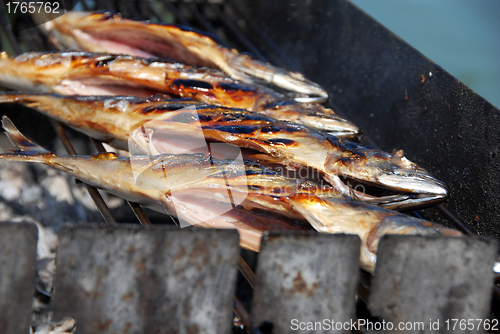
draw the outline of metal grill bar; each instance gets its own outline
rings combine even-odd
[[[239,261],[239,269],[242,274],[253,289],[254,286],[255,278],[255,274],[251,269],[243,258],[243,257],[240,256]]]
[[[273,40],[269,38],[267,34],[260,29],[256,23],[241,9],[237,1],[228,2],[233,10],[234,9],[238,15],[240,15],[251,28],[263,40],[286,64],[288,69],[294,71],[298,71],[299,69],[298,65],[286,55],[286,53],[281,50]]]
[[[111,224],[116,224],[116,222],[104,200],[97,189],[94,187],[85,183],[82,183],[88,192],[97,207],[101,213],[106,223]],[[59,122],[52,120],[51,119],[51,123],[59,138],[63,144],[68,154],[73,155],[77,154],[73,147],[62,126]]]
[[[188,3],[188,6],[191,11],[191,12],[196,19],[201,25],[203,29],[211,33],[216,36],[217,34],[211,23],[207,20],[205,18],[199,11],[194,3]],[[229,47],[229,45],[224,40],[218,39],[222,46]]]
[[[257,49],[254,45],[243,33],[233,21],[228,18],[220,9],[217,5],[213,4],[209,4],[214,11],[228,29],[236,35],[239,40],[243,43],[256,58],[264,62],[268,62],[267,58]]]
[[[6,14],[3,6],[0,6],[0,15],[1,29],[3,34],[6,35],[11,45],[14,49],[17,54],[19,54],[22,52],[18,44],[10,26],[10,25],[5,18]]]
[[[84,1],[82,1],[80,2],[84,11],[89,11],[90,9],[86,2]]]
[[[466,234],[471,235],[477,235],[477,233],[476,233],[471,230],[455,216],[450,212],[444,204],[440,204],[438,207],[452,222],[466,233]]]
[[[254,334],[254,332],[250,324],[251,324],[250,315],[243,306],[243,305],[240,300],[236,297],[234,297],[235,301],[235,305],[234,310],[235,314],[240,318],[243,325],[248,334]]]
[[[180,12],[174,4],[169,0],[163,0],[163,2],[167,8],[167,9],[173,13],[175,17],[182,25],[189,26],[189,23],[185,17]]]

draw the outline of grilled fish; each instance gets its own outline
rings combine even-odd
[[[448,195],[446,186],[424,169],[405,158],[401,150],[392,155],[295,124],[274,119],[268,116],[243,110],[193,103],[186,99],[171,100],[156,96],[146,99],[130,97],[104,96],[97,97],[61,96],[53,94],[6,94],[0,94],[0,102],[15,102],[35,108],[41,112],[97,139],[107,142],[120,149],[131,150],[137,154],[183,153],[188,152],[208,153],[207,142],[221,142],[264,153],[254,157],[263,162],[278,163],[295,169],[312,168],[319,172],[325,180],[346,196],[354,196],[361,200],[378,204],[387,208],[407,209],[425,206],[443,201]],[[362,188],[354,189],[345,184],[341,177],[389,189],[398,193],[385,196],[372,196],[363,192]]]
[[[361,252],[360,257],[361,267],[373,274],[376,261],[376,256],[380,239],[385,235],[393,234],[404,235],[431,235],[462,236],[461,232],[434,223],[400,213],[364,203],[341,200],[337,198],[319,196],[315,197],[300,194],[290,197],[289,202],[293,204],[295,209],[301,213],[316,230],[322,233],[337,233],[358,234],[361,239]]]
[[[90,156],[58,156],[34,143],[22,135],[5,115],[2,120],[3,127],[10,140],[20,149],[12,153],[0,154],[0,160],[20,161],[42,163],[63,171],[87,183],[130,201],[136,202],[161,213],[177,215],[183,227],[187,224],[215,228],[236,228],[240,233],[240,242],[243,247],[255,251],[259,250],[261,234],[265,231],[302,230],[312,229],[308,224],[296,220],[300,215],[287,214],[290,218],[281,215],[265,214],[246,210],[241,207],[261,208],[266,201],[267,192],[273,189],[254,191],[252,185],[253,181],[265,184],[270,172],[256,164],[240,160],[219,160],[203,154],[181,155],[138,156],[131,158],[118,157],[115,153],[103,153]],[[266,211],[287,213],[290,206],[285,203],[280,205],[274,200]],[[289,183],[277,183],[276,188],[293,189],[294,185]]]
[[[162,60],[149,60],[127,56],[121,56],[75,52],[64,52],[62,53],[28,53],[12,58],[4,53],[0,60],[0,85],[10,88],[38,92],[54,92],[65,95],[113,95],[117,94],[147,97],[157,92],[162,92],[195,99],[206,103],[246,109],[268,115],[280,119],[294,122],[343,137],[356,137],[359,133],[359,128],[352,123],[337,115],[333,111],[318,104],[301,104],[288,100],[281,95],[267,88],[240,84],[218,70],[194,67]]]
[[[259,61],[247,55],[243,55],[234,50],[223,47],[211,36],[205,33],[177,25],[159,24],[149,23],[123,19],[117,14],[111,11],[102,11],[97,13],[79,12],[69,12],[54,20],[50,21],[43,26],[51,35],[51,41],[62,50],[71,49],[83,51],[116,54],[125,54],[147,58],[166,58],[192,65],[217,68],[229,74],[233,79],[252,84],[265,82],[295,93],[297,101],[324,102],[328,97],[326,91],[317,84],[306,79],[299,73],[290,72]]]
[[[20,149],[12,153],[0,154],[0,160],[20,161],[42,163],[63,171],[85,182],[129,200],[134,201],[159,211],[175,213],[181,220],[199,226],[215,228],[237,228],[240,233],[240,243],[244,248],[259,251],[261,234],[265,231],[307,230],[308,226],[300,223],[295,219],[305,219],[318,231],[324,233],[345,233],[359,235],[362,240],[361,266],[368,271],[373,272],[379,240],[385,234],[461,235],[458,231],[365,203],[354,202],[331,187],[320,186],[311,182],[282,176],[255,163],[237,159],[229,160],[216,159],[208,154],[141,156],[130,158],[119,157],[109,152],[91,156],[58,156],[44,149],[23,136],[5,116],[2,121],[4,129],[11,140]],[[254,213],[255,208],[274,214],[268,217]]]

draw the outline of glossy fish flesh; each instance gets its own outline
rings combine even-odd
[[[165,58],[196,66],[217,68],[227,73],[234,79],[250,84],[254,84],[264,82],[295,93],[296,100],[302,102],[324,102],[328,97],[326,91],[317,84],[306,79],[299,73],[287,71],[257,60],[247,55],[239,54],[236,50],[223,47],[209,34],[178,25],[149,23],[124,19],[119,15],[111,11],[103,11],[94,13],[73,11],[68,13],[46,23],[43,27],[50,33],[52,43],[62,50],[70,49],[91,52],[118,54],[124,54],[146,58]]]
[[[359,235],[362,241],[360,266],[368,271],[373,272],[379,240],[385,234],[461,235],[458,231],[368,204],[353,201],[329,187],[320,186],[311,182],[282,176],[255,163],[239,159],[225,160],[216,159],[208,154],[143,156],[130,158],[121,158],[112,153],[106,153],[90,156],[58,156],[44,149],[23,136],[5,116],[2,120],[4,129],[11,140],[20,149],[11,153],[0,154],[0,160],[42,163],[63,171],[85,182],[124,198],[163,212],[175,213],[181,221],[205,227],[239,229],[241,246],[255,251],[259,251],[261,235],[264,231],[307,230],[308,226],[296,219],[305,219],[318,231],[324,233],[345,233]],[[264,209],[266,214],[259,214]]]
[[[268,115],[283,120],[290,121],[323,131],[327,131],[342,137],[356,137],[359,133],[359,128],[345,119],[337,115],[333,111],[318,104],[301,104],[287,99],[283,96],[267,88],[242,84],[235,81],[219,70],[195,67],[162,60],[149,60],[127,56],[121,56],[75,52],[49,53],[37,53],[33,52],[10,58],[4,52],[0,60],[0,85],[8,88],[36,92],[53,92],[65,95],[130,95],[146,97],[158,92],[167,93],[183,97],[189,97],[205,103],[245,109]]]
[[[295,124],[274,119],[268,116],[244,110],[205,105],[185,99],[173,100],[159,96],[146,99],[116,96],[84,97],[49,94],[22,94],[6,93],[0,95],[0,102],[12,102],[27,105],[78,130],[121,149],[128,150],[135,154],[186,153],[209,153],[209,143],[217,142],[230,144],[242,148],[251,149],[264,153],[254,157],[263,162],[277,163],[293,169],[311,168],[319,172],[325,180],[346,196],[351,196],[389,208],[406,209],[427,206],[444,201],[448,194],[445,184],[417,165],[405,158],[402,151],[391,154],[370,148]],[[364,193],[363,186],[349,187],[341,178],[392,190],[393,194],[374,196]]]

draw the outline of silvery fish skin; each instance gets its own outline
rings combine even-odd
[[[207,142],[221,142],[263,153],[254,157],[263,162],[278,163],[294,169],[312,168],[320,172],[323,178],[346,196],[354,196],[361,200],[371,202],[392,209],[407,209],[426,206],[444,201],[448,195],[446,186],[424,169],[406,159],[401,151],[391,154],[370,148],[295,124],[277,120],[267,116],[242,110],[206,105],[184,99],[174,100],[159,96],[144,99],[131,97],[93,97],[61,96],[53,94],[24,94],[6,93],[0,95],[0,102],[15,102],[35,108],[41,112],[97,139],[108,142],[117,148],[150,154],[171,153],[176,154],[189,152],[208,153]],[[371,196],[346,185],[339,176],[393,190],[398,194],[379,197]]]
[[[208,155],[164,155],[121,158],[110,152],[91,156],[58,156],[33,143],[19,132],[5,116],[2,120],[4,129],[11,140],[20,150],[0,155],[0,160],[42,163],[63,171],[83,181],[129,200],[134,201],[162,212],[175,212],[178,217],[191,224],[211,228],[237,228],[240,234],[240,244],[247,249],[258,251],[263,231],[307,230],[308,226],[301,223],[296,219],[305,219],[320,233],[343,233],[359,235],[362,240],[360,266],[371,273],[374,269],[379,240],[385,234],[447,235],[460,236],[459,232],[439,225],[365,203],[353,201],[329,187],[320,186],[311,182],[282,176],[255,163],[245,161],[216,159]],[[266,214],[258,214],[254,209],[265,210]]]
[[[323,131],[327,131],[342,137],[356,137],[359,133],[359,128],[345,119],[337,115],[333,111],[318,104],[298,104],[267,88],[242,84],[235,81],[219,70],[189,66],[164,60],[147,60],[142,58],[78,52],[44,53],[33,52],[10,58],[4,52],[0,58],[0,85],[13,89],[35,92],[53,92],[65,95],[130,95],[146,97],[159,92],[167,93],[183,97],[189,97],[205,103],[245,109],[268,115],[280,119],[294,122]]]
[[[218,68],[230,75],[233,79],[252,84],[262,81],[296,93],[298,101],[323,102],[328,98],[326,91],[317,84],[306,79],[299,73],[290,72],[259,61],[247,55],[243,55],[234,50],[223,47],[206,33],[175,25],[142,22],[124,19],[112,11],[94,13],[84,12],[69,12],[47,23],[43,26],[51,35],[51,42],[62,50],[71,49],[83,51],[116,54],[125,54],[147,58],[162,58],[171,59],[191,65]]]
[[[337,198],[320,195],[315,197],[298,194],[289,198],[289,202],[293,204],[295,209],[302,214],[315,229],[322,233],[340,233],[355,234],[361,237],[361,247],[360,262],[362,268],[372,273],[374,272],[379,241],[385,235],[395,234],[402,235],[429,235],[462,236],[461,232],[434,223],[375,206],[364,203],[342,200]]]

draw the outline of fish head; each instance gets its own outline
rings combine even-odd
[[[320,233],[342,233],[358,235],[362,240],[360,262],[363,269],[373,273],[376,261],[379,242],[382,237],[389,234],[406,235],[432,235],[461,236],[461,232],[395,211],[389,210],[362,201],[353,201],[343,197],[326,195],[312,196],[305,194],[295,194],[288,197],[294,208]]]
[[[382,218],[378,224],[366,235],[362,238],[361,262],[362,266],[368,271],[373,273],[375,267],[379,242],[386,235],[395,235],[448,236],[453,237],[464,236],[461,232],[444,226],[410,216],[396,213],[390,214],[381,212],[380,217]],[[380,210],[388,211],[383,209]]]
[[[356,197],[390,209],[416,209],[440,203],[448,198],[448,189],[443,181],[438,179],[425,169],[405,158],[403,150],[399,150],[392,154],[366,147],[330,136],[329,140],[341,154],[333,155],[327,159],[325,169],[330,172],[343,177],[346,181],[335,180],[336,185],[341,184],[346,194],[351,193]]]

